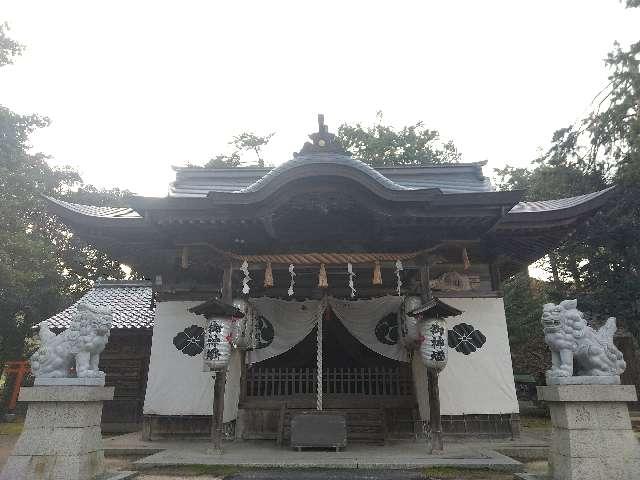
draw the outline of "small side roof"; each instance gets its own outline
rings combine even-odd
[[[87,301],[102,307],[107,307],[112,310],[113,320],[112,329],[149,329],[153,328],[155,312],[155,307],[151,282],[141,281],[117,280],[113,281],[98,281],[95,286],[78,301],[66,309],[47,319],[50,328],[57,329],[65,329],[69,327],[71,319],[77,310],[77,304],[82,301]]]

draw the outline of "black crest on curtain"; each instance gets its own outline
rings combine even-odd
[[[481,331],[476,329],[471,325],[465,323],[461,323],[456,325],[448,331],[448,346],[465,355],[468,355],[483,347],[487,339]]]
[[[255,323],[255,349],[259,349],[268,347],[274,340],[275,332],[274,328],[271,322],[261,315],[256,318]]]
[[[177,349],[186,355],[195,356],[201,353],[204,348],[204,329],[201,327],[196,325],[192,325],[184,329],[184,331],[178,333],[173,339],[173,343],[176,348]]]
[[[381,344],[394,345],[398,343],[399,333],[399,327],[396,313],[392,313],[382,318],[376,325],[375,330],[376,337]]]

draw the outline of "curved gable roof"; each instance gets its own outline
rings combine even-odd
[[[355,159],[342,155],[325,153],[312,159],[310,155],[300,156],[275,168],[267,167],[206,168],[190,167],[172,167],[176,173],[175,181],[169,184],[169,197],[206,197],[209,192],[238,192],[264,182],[269,177],[277,175],[298,165],[304,161],[315,163],[330,162],[353,166],[356,169],[366,171],[372,178],[380,176],[384,177],[381,181],[400,189],[439,189],[444,193],[465,193],[494,191],[489,178],[484,176],[482,170],[486,162],[386,167],[373,168]]]

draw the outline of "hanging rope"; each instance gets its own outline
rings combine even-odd
[[[322,345],[323,335],[323,318],[327,303],[327,299],[325,295],[317,311],[317,339],[316,337],[317,345],[317,390],[316,407],[318,411],[322,411],[323,407],[323,377],[322,373],[323,365],[322,361],[323,353]]]

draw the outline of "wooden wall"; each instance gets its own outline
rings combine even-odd
[[[142,425],[142,414],[147,381],[152,333],[151,329],[130,329],[128,330],[112,330],[110,340],[100,358],[100,367],[106,374],[106,386],[115,386],[114,400],[104,403],[102,421],[103,432],[127,432],[140,430]]]

